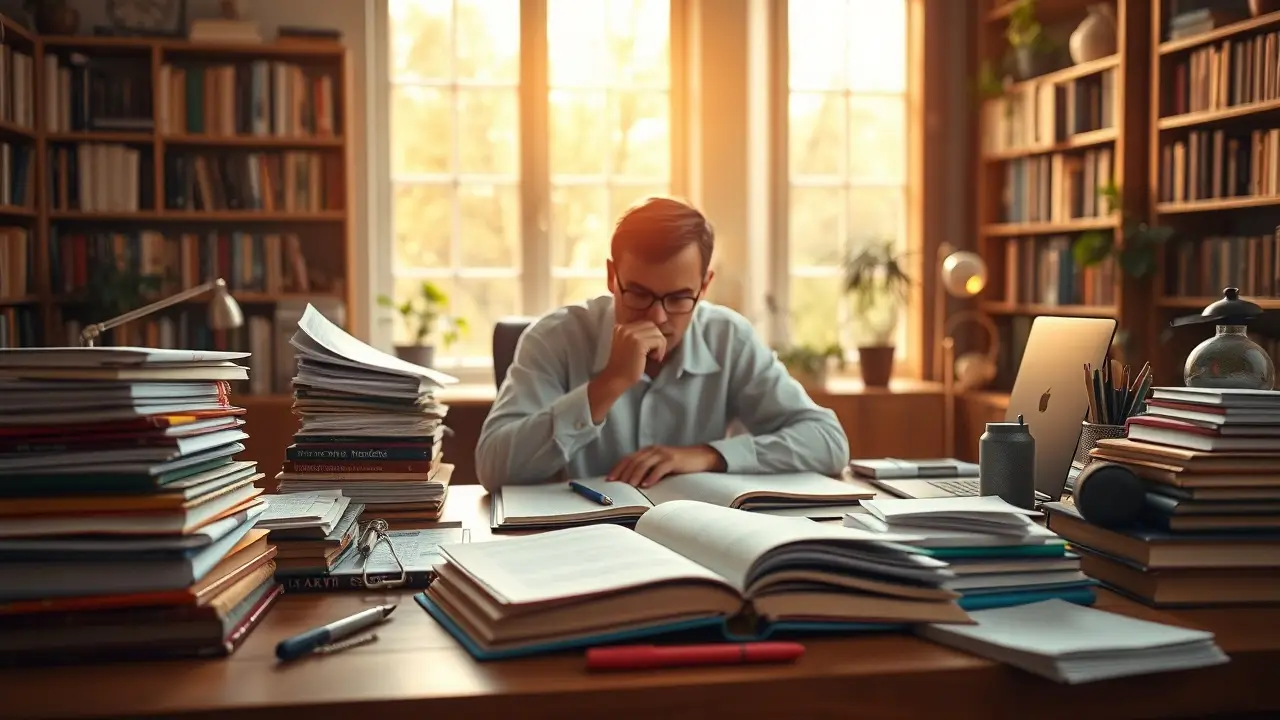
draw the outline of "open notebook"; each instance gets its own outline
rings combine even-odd
[[[854,504],[877,495],[875,489],[860,481],[845,482],[814,473],[762,474],[695,473],[668,477],[644,490],[625,484],[594,478],[576,481],[606,495],[614,502],[610,505],[602,505],[573,491],[567,482],[503,487],[491,500],[491,522],[493,529],[559,528],[604,522],[632,524],[654,506],[676,500],[694,500],[729,508],[766,512],[804,506],[840,506]],[[843,517],[843,508],[832,517]]]
[[[445,562],[436,566],[437,578],[416,600],[476,658],[486,660],[626,641],[661,634],[701,629],[723,639],[750,640],[790,631],[842,631],[897,628],[909,624],[970,622],[955,601],[959,594],[942,587],[953,575],[944,563],[897,542],[912,538],[879,535],[793,518],[768,516],[686,500],[664,503],[643,515],[634,531],[612,524],[597,524],[486,542],[442,546]]]

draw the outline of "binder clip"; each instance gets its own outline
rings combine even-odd
[[[356,549],[362,559],[362,580],[366,589],[390,589],[402,586],[407,582],[407,572],[403,563],[398,556],[394,544],[389,535],[389,525],[384,519],[372,519],[366,526]],[[369,564],[375,550],[380,543],[385,543],[393,560],[399,569],[399,576],[395,578],[370,577],[368,573]]]

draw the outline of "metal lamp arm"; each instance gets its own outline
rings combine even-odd
[[[965,310],[957,313],[948,318],[944,324],[943,337],[947,339],[951,339],[952,334],[959,325],[965,322],[974,322],[985,330],[988,337],[986,356],[994,364],[997,360],[999,349],[999,333],[994,321],[988,316],[978,312]]]
[[[220,278],[199,285],[162,299],[140,308],[135,309],[108,320],[85,327],[81,334],[81,341],[83,346],[92,346],[94,341],[108,330],[145,317],[172,306],[195,298],[211,291],[226,287],[225,280]]]

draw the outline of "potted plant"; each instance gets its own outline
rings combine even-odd
[[[1047,66],[1050,57],[1049,53],[1050,45],[1043,28],[1036,16],[1034,0],[1020,0],[1011,12],[1005,34],[1006,39],[1009,44],[1015,71],[1019,79],[1026,80],[1045,73],[1049,70]]]
[[[774,348],[775,355],[793,377],[809,392],[820,391],[825,389],[829,369],[833,363],[841,368],[845,365],[843,348],[836,342],[825,346],[797,344]],[[784,327],[787,323],[787,319],[773,297],[769,294],[766,298],[766,307],[776,323]]]
[[[1083,268],[1098,264],[1109,257],[1114,257],[1120,270],[1134,279],[1145,279],[1156,269],[1158,250],[1173,234],[1172,228],[1156,225],[1150,225],[1135,218],[1130,213],[1122,211],[1122,243],[1117,247],[1114,231],[1089,231],[1081,234],[1072,245],[1073,257],[1078,267]],[[1121,191],[1117,185],[1112,184],[1100,188],[1098,193],[1100,201],[1106,204],[1109,213],[1122,208]]]
[[[388,296],[380,295],[377,302],[380,306],[396,310],[413,338],[412,344],[394,346],[396,356],[404,360],[425,367],[432,367],[434,363],[435,346],[429,343],[438,330],[439,343],[446,349],[458,340],[467,327],[466,319],[452,315],[448,312],[449,298],[438,286],[429,281],[423,281],[418,295],[397,304]]]
[[[848,259],[845,265],[845,290],[852,296],[854,313],[857,323],[858,347],[861,372],[864,384],[869,387],[886,387],[892,374],[895,353],[894,336],[912,282],[892,241],[873,243]]]

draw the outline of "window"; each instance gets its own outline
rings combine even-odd
[[[788,266],[787,274],[791,343],[824,344],[839,342],[850,348],[860,339],[841,285],[843,259],[872,243],[891,242],[901,252],[907,250],[907,17],[906,0],[790,0],[787,12],[788,59],[787,166],[786,234]],[[906,350],[906,319],[899,317],[895,326],[900,357]]]
[[[454,347],[437,349],[437,364],[453,370],[489,367],[493,321],[507,315],[534,315],[606,292],[604,265],[613,224],[622,209],[648,195],[669,193],[672,179],[670,0],[539,0],[389,0],[390,145],[393,203],[393,272],[398,302],[414,295],[424,279],[435,283],[450,296],[452,313],[467,319],[470,329]],[[395,342],[407,341],[406,329],[397,326]],[[534,57],[535,47],[547,48],[545,57]]]

